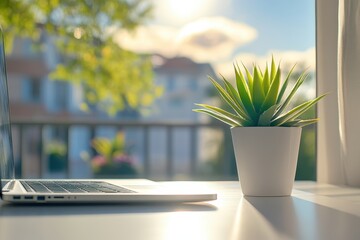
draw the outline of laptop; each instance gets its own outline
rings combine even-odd
[[[190,187],[178,189],[173,187],[169,188],[163,184],[153,182],[149,180],[114,180],[104,181],[98,180],[42,179],[15,179],[15,176],[11,130],[8,89],[4,48],[3,32],[0,27],[0,131],[0,197],[5,201],[16,203],[110,203],[133,202],[191,202],[215,200],[218,197],[216,193],[207,192],[202,189],[189,189]]]

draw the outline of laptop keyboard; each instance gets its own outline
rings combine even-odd
[[[134,191],[130,190],[126,188],[120,187],[106,182],[96,181],[38,181],[20,181],[20,182],[26,190],[27,192],[46,193],[137,193]]]

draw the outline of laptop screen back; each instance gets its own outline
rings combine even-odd
[[[6,70],[5,56],[4,43],[3,33],[0,27],[0,170],[1,188],[0,193],[2,193],[2,190],[5,184],[14,178],[14,168],[13,153],[11,133],[10,121],[8,88]]]

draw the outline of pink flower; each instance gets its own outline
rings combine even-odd
[[[114,162],[121,163],[125,163],[132,164],[133,162],[133,161],[132,157],[128,156],[130,155],[120,154],[118,155],[113,158]]]
[[[106,164],[106,160],[104,156],[99,155],[95,156],[92,160],[92,166],[96,168],[103,166]]]

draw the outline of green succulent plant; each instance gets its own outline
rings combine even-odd
[[[255,64],[253,68],[253,75],[243,64],[244,74],[243,74],[238,64],[234,64],[234,68],[236,80],[235,86],[222,76],[223,86],[209,76],[209,78],[221,97],[235,112],[231,113],[223,109],[205,104],[196,104],[201,109],[193,109],[193,111],[207,114],[233,127],[262,126],[300,127],[315,123],[319,119],[300,119],[301,115],[323,98],[325,94],[311,100],[309,100],[291,109],[288,109],[289,104],[296,92],[308,76],[309,74],[305,71],[298,77],[291,90],[285,97],[290,77],[296,65],[294,65],[281,85],[281,75],[280,62],[277,66],[273,58],[272,58],[270,70],[267,65],[264,72]]]

